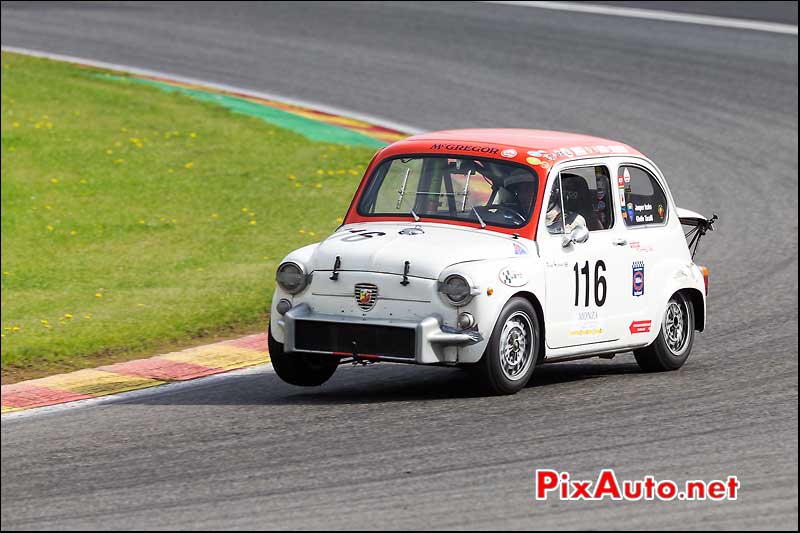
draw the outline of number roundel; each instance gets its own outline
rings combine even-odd
[[[602,307],[605,303],[607,292],[607,282],[605,278],[602,274],[607,270],[604,261],[600,260],[595,263],[594,272],[594,302],[597,307]],[[580,306],[580,281],[581,273],[585,279],[585,289],[584,306],[588,308],[590,301],[590,292],[591,290],[589,261],[585,261],[584,267],[580,268],[578,263],[575,264],[573,269],[575,273],[575,293],[574,306]]]

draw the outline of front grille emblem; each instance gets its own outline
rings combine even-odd
[[[378,288],[376,285],[367,283],[360,283],[355,285],[354,292],[355,298],[358,305],[363,311],[369,311],[374,307],[378,296]]]

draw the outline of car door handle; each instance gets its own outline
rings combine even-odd
[[[626,239],[622,238],[618,238],[613,241],[612,242],[613,245],[618,246],[624,246],[628,244]]]

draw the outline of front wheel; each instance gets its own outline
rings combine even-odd
[[[693,306],[683,294],[677,292],[669,301],[663,317],[660,331],[658,336],[652,344],[644,348],[634,351],[635,358],[640,367],[647,372],[657,372],[675,370],[679,369],[688,358],[693,344],[695,324]]]
[[[287,383],[298,386],[317,386],[321,385],[330,379],[338,367],[341,358],[335,356],[300,352],[290,353],[284,352],[284,345],[273,338],[270,328],[268,338],[270,359],[277,375]]]
[[[529,301],[520,297],[515,297],[508,302],[499,317],[485,352],[476,369],[475,373],[483,386],[491,395],[512,395],[525,387],[532,375],[540,350],[540,329],[537,313]]]

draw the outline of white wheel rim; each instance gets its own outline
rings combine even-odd
[[[536,341],[534,331],[531,320],[526,313],[517,310],[505,322],[501,331],[500,340],[500,366],[505,377],[511,381],[518,381],[525,376],[533,361],[533,348]]]

